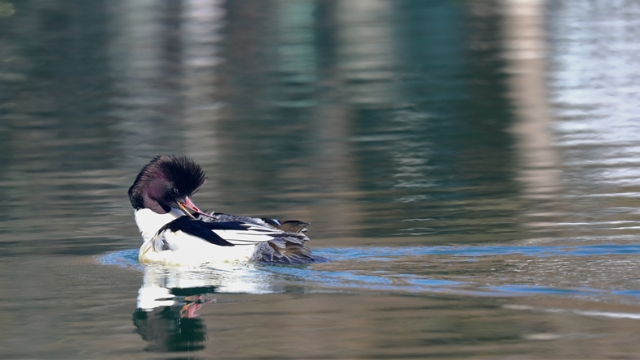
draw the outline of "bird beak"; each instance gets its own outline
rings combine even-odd
[[[188,216],[194,219],[195,219],[195,217],[189,210],[193,211],[194,213],[210,217],[212,217],[211,215],[201,210],[193,203],[189,197],[185,197],[184,202],[182,201],[178,201],[178,204],[181,210]]]

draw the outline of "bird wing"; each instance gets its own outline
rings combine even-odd
[[[258,218],[246,216],[239,216],[222,213],[211,212],[210,215],[204,216],[200,215],[198,219],[208,223],[211,222],[237,222],[248,223],[276,229],[288,233],[300,233],[306,231],[306,226],[311,225],[307,222],[292,220],[281,221],[277,219],[267,218]]]
[[[203,223],[210,231],[231,244],[239,246],[244,245],[255,245],[263,242],[267,242],[286,234],[286,233],[280,230],[257,224],[238,221],[234,222],[219,222]]]
[[[271,241],[280,236],[288,234],[280,230],[258,224],[248,223],[241,221],[217,222],[206,222],[190,218],[183,216],[163,226],[158,232],[159,235],[166,231],[178,232],[180,231],[219,246],[254,245],[259,243]],[[161,236],[156,237],[161,239]]]

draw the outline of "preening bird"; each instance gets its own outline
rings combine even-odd
[[[190,198],[205,184],[205,173],[198,164],[184,156],[160,155],[143,167],[128,192],[135,215],[135,220],[144,241],[139,252],[139,261],[146,263],[159,263],[167,265],[181,265],[211,263],[228,263],[249,261],[285,264],[301,264],[326,260],[313,256],[306,244],[309,239],[304,233],[308,223],[296,220],[280,221],[275,219],[238,216],[215,212],[208,213],[200,210]]]

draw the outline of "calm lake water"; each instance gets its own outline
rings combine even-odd
[[[148,1],[0,0],[0,202],[0,359],[404,359],[447,358],[502,359],[637,359],[640,347],[640,3],[632,1],[532,0],[442,1],[402,0],[168,0]],[[201,163],[209,179],[194,199],[201,208],[238,214],[309,220],[313,249],[331,262],[307,266],[250,265],[228,269],[144,267],[136,262],[140,239],[126,193],[142,165],[161,152],[186,155]]]

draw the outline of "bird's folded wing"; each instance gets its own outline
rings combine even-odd
[[[158,234],[168,231],[176,232],[180,231],[185,233],[202,239],[210,243],[221,246],[248,245],[254,245],[263,242],[269,241],[284,235],[289,235],[286,232],[266,226],[239,221],[223,222],[206,222],[185,217],[180,217],[161,228],[158,232]]]
[[[281,236],[286,235],[286,233],[280,230],[256,224],[241,222],[222,222],[218,223],[203,223],[214,233],[226,241],[234,245],[255,245],[259,243],[270,241]]]

